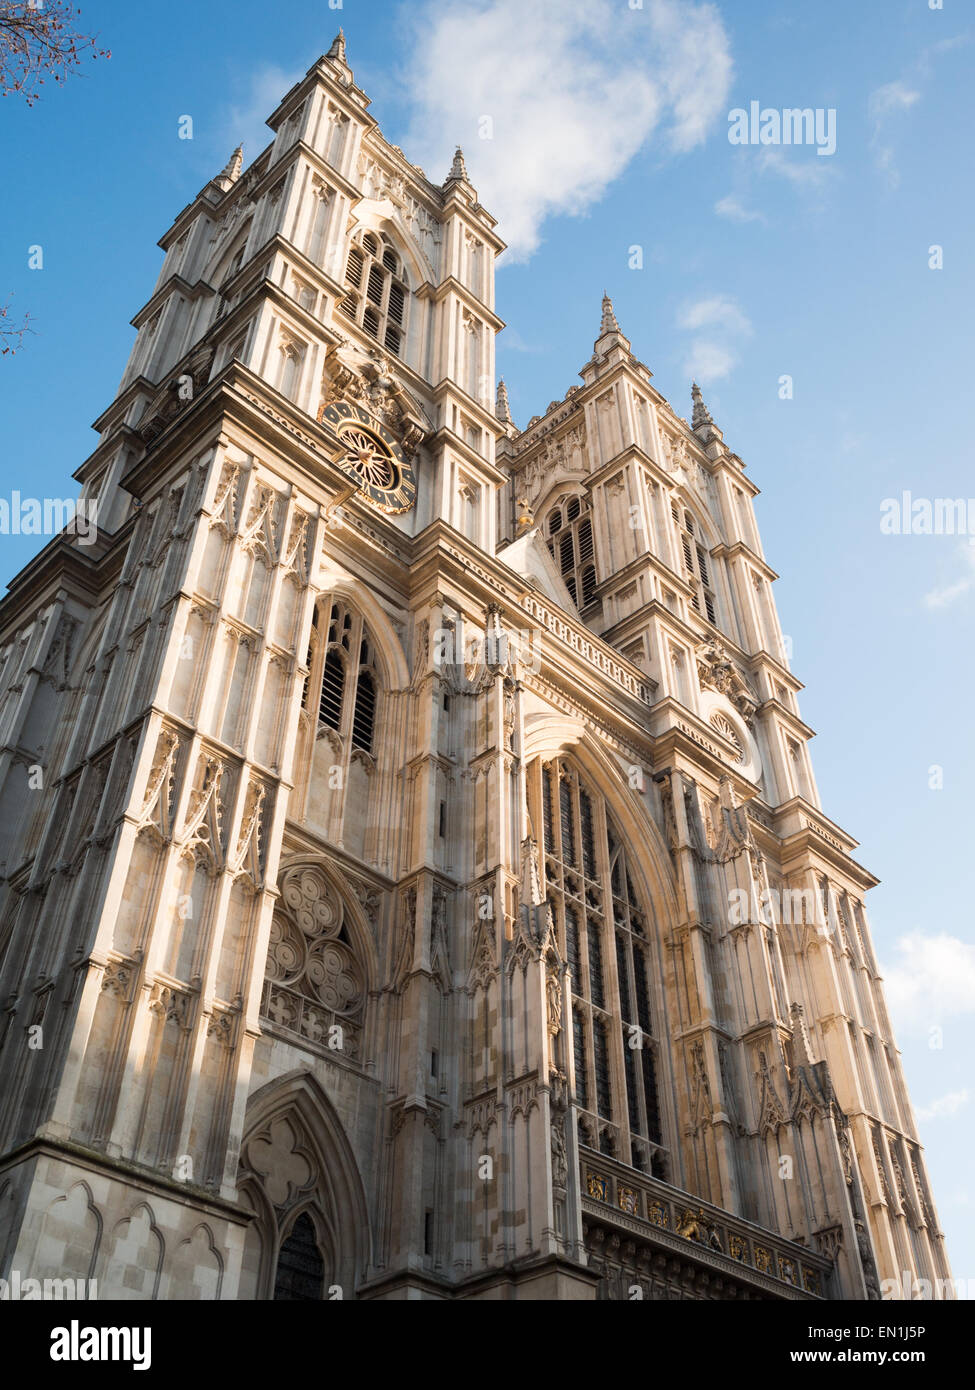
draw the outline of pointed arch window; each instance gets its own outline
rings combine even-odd
[[[546,891],[556,919],[563,956],[568,963],[572,1000],[571,1024],[576,1102],[579,1109],[581,1141],[655,1176],[667,1177],[667,1154],[663,1144],[658,1095],[658,1043],[654,1027],[653,954],[647,910],[641,900],[623,838],[606,803],[569,762],[558,759],[531,769],[529,797],[533,823],[543,826]]]
[[[407,325],[409,289],[402,258],[384,235],[367,231],[351,245],[347,259],[345,281],[347,292],[339,307],[342,313],[356,323],[388,351],[398,356],[402,355]]]
[[[352,748],[374,755],[380,695],[380,683],[376,666],[374,647],[367,627],[361,617],[343,603],[336,601],[327,610],[319,609],[316,619],[316,631],[324,627],[323,613],[328,612],[318,698],[318,724],[350,739]],[[302,701],[303,708],[309,708],[312,679],[311,674],[305,683]],[[314,660],[315,646],[314,641],[307,660],[311,669]]]
[[[681,508],[676,500],[671,501],[671,513],[677,527],[685,576],[693,591],[691,601],[693,607],[713,625],[717,625],[717,601],[712,579],[711,558],[690,512]]]
[[[592,520],[588,501],[576,495],[564,498],[548,512],[546,523],[549,549],[558,566],[564,581],[574,602],[580,610],[585,609],[596,600],[597,572]]]

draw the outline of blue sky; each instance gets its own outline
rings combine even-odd
[[[965,498],[974,493],[970,434],[972,257],[973,11],[959,0],[876,0],[702,5],[653,0],[632,11],[625,0],[422,0],[269,7],[255,0],[81,1],[85,21],[113,53],[28,110],[14,98],[4,100],[0,294],[37,329],[17,356],[0,361],[7,490],[70,497],[70,475],[96,443],[89,424],[113,398],[134,335],[128,321],[150,295],[160,262],[156,239],[244,138],[248,161],[261,149],[261,120],[345,25],[351,64],[385,133],[440,182],[456,140],[464,145],[472,181],[511,234],[515,253],[498,276],[498,311],[510,326],[499,342],[499,362],[519,425],[564,393],[591,352],[604,287],[613,295],[620,323],[663,393],[689,415],[691,375],[699,375],[713,416],[761,489],[758,514],[796,673],[807,685],[801,712],[818,733],[811,752],[826,813],[861,840],[860,860],[884,881],[867,903],[956,1277],[975,1279],[975,1199],[970,1178],[973,1133],[972,1032],[975,1003],[975,760],[966,692],[972,686],[975,549],[964,535],[882,535],[880,503],[907,490],[916,498]],[[837,151],[730,144],[728,110],[761,106],[835,108]],[[36,552],[33,537],[0,537],[0,561],[9,578]],[[194,140],[177,140],[178,119],[193,115]],[[28,247],[43,246],[44,269],[28,271]],[[793,377],[793,399],[780,399],[779,379]],[[933,245],[943,247],[943,269],[928,266]]]

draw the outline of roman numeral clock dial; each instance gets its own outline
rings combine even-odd
[[[389,514],[402,514],[413,508],[416,498],[416,479],[414,469],[393,434],[363,408],[352,402],[338,401],[322,409],[319,420],[330,424],[346,447],[339,461],[341,467],[359,483],[361,492],[376,507]]]

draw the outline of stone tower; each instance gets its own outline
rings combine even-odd
[[[822,813],[752,507],[756,489],[695,391],[690,426],[658,394],[605,298],[599,335],[577,385],[519,432],[494,370],[494,260],[504,247],[458,152],[445,182],[435,185],[378,131],[339,38],[270,116],[274,142],[245,170],[240,149],[162,237],[165,261],[115,400],[96,422],[100,442],[77,474],[95,534],[58,536],[14,582],[1,608],[0,1277],[95,1279],[100,1298],[536,1297],[872,1298],[885,1280],[948,1279],[945,1255],[866,923],[862,897],[876,880],[851,857],[856,843]]]

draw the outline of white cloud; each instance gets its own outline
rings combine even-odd
[[[872,124],[871,146],[877,166],[885,176],[890,187],[896,187],[900,181],[900,176],[895,164],[893,147],[885,139],[886,128],[891,117],[911,109],[921,98],[920,91],[910,88],[903,81],[895,80],[871,92],[868,102],[868,111]]]
[[[715,211],[718,215],[738,223],[760,222],[764,224],[768,221],[763,213],[747,209],[734,195],[727,195],[715,204]]]
[[[724,345],[708,339],[696,339],[691,344],[683,365],[684,376],[704,385],[727,376],[738,362],[737,353]]]
[[[241,99],[231,105],[227,113],[222,141],[226,145],[228,159],[236,146],[242,144],[244,148],[245,168],[261,153],[275,137],[266,124],[267,119],[294,85],[305,75],[303,70],[287,71],[275,65],[268,64],[254,69],[246,92]]]
[[[930,608],[938,608],[947,606],[963,595],[971,590],[975,579],[965,579],[942,588],[929,591],[924,597],[924,604]]]
[[[786,156],[782,150],[777,148],[767,148],[762,151],[760,162],[760,168],[763,172],[775,174],[785,179],[798,189],[810,192],[818,192],[837,171],[827,160],[810,156],[809,152],[804,152],[794,157]]]
[[[931,936],[915,932],[898,939],[896,962],[885,973],[887,998],[896,1026],[914,1030],[940,1026],[948,1018],[975,1011],[975,946],[945,933]]]
[[[436,181],[447,174],[455,143],[464,146],[470,176],[484,205],[501,220],[499,229],[515,259],[527,259],[539,243],[542,224],[552,214],[583,214],[651,140],[661,152],[683,152],[695,147],[725,110],[732,72],[728,38],[715,6],[681,0],[649,0],[640,11],[607,0],[463,0],[438,0],[416,8],[413,58],[404,76],[413,112],[404,145]]]
[[[736,301],[728,295],[716,294],[686,304],[677,314],[677,326],[684,330],[701,334],[692,341],[684,362],[685,375],[703,384],[716,381],[727,376],[738,362],[738,345],[753,333],[751,322]]]
[[[966,565],[973,572],[948,585],[926,592],[923,601],[926,607],[933,609],[946,607],[975,587],[975,545],[968,541],[961,549]]]
[[[967,1106],[970,1098],[968,1089],[951,1092],[934,1100],[928,1106],[918,1109],[916,1113],[917,1119],[921,1121],[928,1121],[941,1118],[951,1118]]]
[[[678,315],[678,326],[690,330],[717,326],[745,336],[749,335],[752,331],[751,323],[736,302],[731,297],[724,295],[717,295],[688,304]]]
[[[870,115],[875,122],[881,121],[892,112],[910,109],[920,98],[920,92],[909,88],[902,81],[893,81],[875,90],[870,96],[868,106]]]

